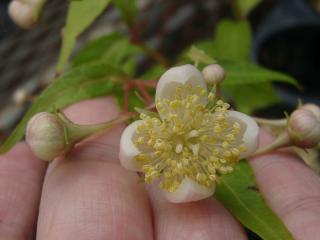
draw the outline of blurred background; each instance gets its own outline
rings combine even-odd
[[[276,92],[282,102],[255,111],[256,115],[271,117],[283,117],[283,111],[289,111],[296,107],[298,100],[320,104],[319,84],[320,68],[320,1],[312,0],[265,0],[260,2],[250,12],[247,17],[253,31],[253,40],[250,57],[252,61],[272,69],[287,73],[295,78],[303,86],[301,90],[282,84],[275,84]],[[31,30],[24,30],[16,26],[9,18],[7,9],[10,1],[4,0],[0,2],[0,55],[1,59],[0,68],[0,136],[2,140],[17,123],[30,104],[33,97],[43,90],[55,77],[55,69],[61,44],[61,30],[64,25],[69,1],[61,0],[49,1],[46,5],[39,25]],[[174,58],[193,43],[197,41],[213,38],[217,24],[223,18],[235,18],[232,0],[138,0],[139,11],[137,25],[145,42],[170,58]],[[119,13],[110,6],[79,39],[75,51],[90,39],[114,31],[127,32]],[[140,68],[146,68],[151,64],[148,59],[141,59]]]

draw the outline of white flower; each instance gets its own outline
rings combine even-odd
[[[130,170],[143,172],[145,182],[149,183],[158,178],[167,199],[172,202],[186,202],[195,201],[209,197],[214,193],[215,185],[220,176],[233,170],[232,165],[241,158],[250,155],[258,148],[258,127],[255,121],[245,114],[235,111],[228,111],[229,105],[219,99],[213,106],[207,102],[212,100],[212,95],[208,94],[206,82],[198,69],[191,65],[184,65],[177,67],[173,67],[163,74],[158,83],[156,91],[156,107],[160,116],[141,114],[141,119],[130,124],[123,132],[120,143],[120,152],[119,156],[121,164],[126,168]]]

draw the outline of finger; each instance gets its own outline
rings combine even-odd
[[[296,156],[287,152],[277,152],[254,158],[251,163],[256,174],[257,181],[262,192],[270,206],[280,217],[284,222],[288,228],[293,234],[295,239],[300,240],[309,239],[307,240],[319,239],[320,229],[320,178]],[[266,143],[271,141],[271,137],[262,132],[261,137],[262,142]]]
[[[37,238],[46,240],[55,239],[69,239],[89,239],[93,240],[100,239],[152,239],[152,222],[147,195],[143,187],[137,183],[138,179],[136,174],[126,171],[114,160],[118,158],[119,137],[122,128],[117,127],[97,139],[91,140],[76,149],[67,159],[55,162],[50,167],[46,176],[44,184],[39,217]],[[100,99],[87,101],[77,104],[66,111],[67,115],[76,122],[83,123],[90,123],[104,121],[115,117],[119,113],[111,99],[102,98]]]
[[[20,240],[31,239],[34,232],[38,211],[38,206],[41,192],[42,184],[46,166],[44,162],[39,160],[34,157],[28,148],[25,143],[19,143],[8,153],[0,157],[0,235],[0,239],[13,240]]]
[[[156,239],[161,240],[168,240],[179,239],[190,240],[197,239],[206,240],[217,239],[221,240],[228,239],[235,239],[239,240],[243,239],[247,239],[241,226],[221,204],[216,200],[213,197],[211,198],[195,202],[179,204],[171,203],[165,199],[157,186],[151,186],[149,190],[154,216],[154,228]]]

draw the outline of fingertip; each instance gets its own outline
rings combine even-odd
[[[0,156],[0,190],[1,194],[0,203],[0,214],[1,218],[0,225],[0,233],[1,239],[21,239],[31,233],[35,227],[35,223],[37,216],[37,212],[45,169],[46,163],[34,157],[27,145],[24,143],[17,143],[10,151],[5,154]]]
[[[7,164],[4,162],[9,162],[15,165],[22,167],[27,167],[34,170],[35,171],[41,170],[45,167],[46,163],[45,162],[40,160],[36,157],[34,155],[28,146],[25,142],[19,142],[10,150],[6,153],[2,155],[0,155],[0,161],[1,159],[3,164]]]

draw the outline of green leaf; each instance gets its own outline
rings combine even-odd
[[[166,70],[162,65],[154,65],[154,66],[150,68],[139,77],[140,78],[146,80],[158,80],[161,76]]]
[[[251,29],[248,21],[242,21],[223,20],[218,23],[217,28],[215,33],[215,37],[212,46],[213,58],[228,59],[232,60],[245,61],[249,61],[250,57],[251,48],[252,40]]]
[[[196,65],[199,63],[208,64],[212,64],[216,62],[213,58],[208,55],[202,50],[196,47],[197,46],[192,46],[187,55]]]
[[[298,87],[297,82],[291,77],[285,74],[264,68],[248,62],[239,62],[227,60],[217,61],[225,68],[226,74],[226,79],[222,82],[222,87],[227,93],[228,98],[234,102],[238,110],[248,114],[252,113],[254,110],[263,108],[279,102],[280,101],[271,83],[274,82],[281,82],[290,84]]]
[[[137,13],[137,5],[136,0],[112,0],[113,4],[119,9],[124,20],[128,26],[133,26],[134,24]]]
[[[236,3],[237,7],[239,10],[242,16],[247,16],[250,12],[252,10],[262,1],[260,0],[237,0]]]
[[[247,161],[243,160],[236,164],[235,167],[234,172],[223,176],[220,184],[217,185],[215,196],[242,224],[265,240],[293,240],[293,238],[282,222],[268,206],[264,200],[256,184],[254,174],[250,166]]]
[[[24,116],[18,125],[8,138],[0,148],[0,153],[3,153],[7,151],[24,136],[25,128],[29,119],[36,113],[46,111],[50,112],[54,110],[54,108],[62,108],[79,101],[85,99],[112,94],[121,87],[109,79],[113,76],[121,74],[121,71],[105,64],[101,64],[99,65],[89,65],[81,66],[72,70],[53,82],[34,102],[31,107]]]
[[[103,11],[109,4],[110,0],[96,0],[93,4],[92,0],[82,0],[80,1],[72,1],[69,6],[66,24],[63,30],[62,48],[61,48],[57,67],[57,71],[60,73],[63,71],[64,67],[70,56],[74,47],[77,38]]]
[[[112,65],[120,68],[129,75],[135,74],[135,64],[134,59],[137,54],[141,54],[142,50],[138,47],[130,43],[130,41],[125,37],[118,33],[112,33],[107,35],[100,37],[90,42],[81,50],[78,53],[73,59],[72,63],[72,67],[80,66],[80,65],[92,63],[104,63]]]
[[[226,72],[226,78],[223,82],[222,87],[225,93],[227,93],[227,98],[235,103],[237,109],[246,113],[251,113],[255,110],[261,108],[266,107],[278,102],[279,100],[271,84],[273,82],[281,82],[293,85],[299,88],[297,81],[290,76],[283,73],[268,69],[252,63],[245,61],[221,58],[215,58],[219,64],[223,66]],[[199,49],[201,49],[206,52],[209,56],[214,57],[216,46],[210,41],[202,41],[195,44]]]
[[[256,109],[261,109],[270,106],[279,102],[281,100],[277,96],[272,85],[269,83],[262,83],[260,84],[247,84],[239,85],[241,84],[231,85],[226,85],[222,88],[226,91],[226,95],[229,100],[235,103],[236,109],[244,113],[250,114]]]
[[[299,87],[299,85],[295,79],[288,75],[283,73],[268,69],[252,63],[246,62],[239,62],[231,60],[219,60],[218,58],[218,63],[223,66],[227,74],[226,78],[223,83],[224,86],[231,85],[259,84],[266,82],[272,82],[274,81],[286,83]]]
[[[108,55],[108,52],[118,40],[122,40],[123,38],[124,37],[120,34],[115,32],[113,33],[99,37],[93,40],[88,42],[81,50],[77,52],[77,54],[73,57],[72,62],[72,67],[76,67],[81,65],[84,64],[93,63],[101,61],[101,59],[103,59],[105,55]]]

